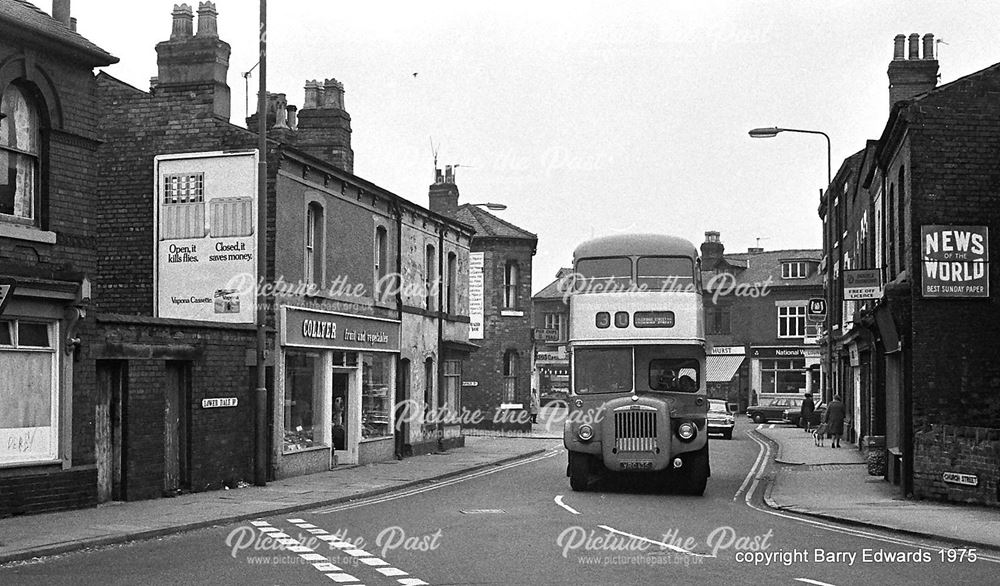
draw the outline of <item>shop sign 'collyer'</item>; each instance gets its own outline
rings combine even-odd
[[[302,335],[308,338],[329,339],[337,339],[337,326],[336,322],[323,321],[307,319],[302,322]]]

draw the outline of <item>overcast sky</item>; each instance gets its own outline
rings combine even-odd
[[[635,232],[673,233],[701,243],[706,230],[718,230],[728,253],[759,245],[768,250],[821,247],[818,194],[826,182],[826,144],[821,136],[787,133],[771,139],[749,139],[747,130],[764,125],[820,130],[831,136],[834,174],[841,161],[880,135],[889,110],[887,70],[895,34],[933,33],[937,39],[942,84],[1000,62],[1000,3],[989,1],[949,3],[927,1],[595,2],[502,1],[338,2],[330,0],[272,0],[268,7],[268,90],[287,94],[289,104],[302,105],[305,80],[335,78],[344,83],[346,107],[352,118],[355,174],[424,206],[433,176],[432,142],[440,165],[455,164],[462,203],[501,202],[509,207],[497,215],[538,235],[533,291],[551,282],[559,266],[569,266],[574,246],[591,236]],[[71,9],[80,33],[122,60],[107,72],[144,90],[156,72],[155,43],[169,39],[173,0],[76,0]],[[244,126],[246,100],[242,73],[256,64],[258,1],[217,0],[220,37],[232,46],[228,81],[232,91],[233,122]],[[252,111],[259,79],[250,77]],[[52,7],[46,0],[35,0],[44,11]]]

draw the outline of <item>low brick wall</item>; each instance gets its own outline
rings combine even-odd
[[[0,518],[25,514],[34,514],[97,506],[97,470],[93,465],[66,470],[58,470],[35,473],[25,473],[8,476],[0,476]]]
[[[998,483],[1000,479],[1000,429],[956,426],[932,425],[929,430],[914,432],[914,495],[919,498],[1000,506],[998,495]],[[943,480],[945,473],[977,477],[977,486],[971,486]]]

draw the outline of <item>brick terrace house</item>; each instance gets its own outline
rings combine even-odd
[[[96,198],[98,133],[93,69],[119,60],[76,33],[67,0],[56,0],[51,17],[25,1],[1,0],[0,5],[0,299],[0,517],[93,505],[97,502],[98,470],[95,466],[94,362],[88,351],[97,340],[93,315],[88,306],[97,268],[95,242],[97,230]]]
[[[471,242],[470,265],[470,341],[480,347],[468,360],[463,373],[462,406],[471,411],[480,411],[486,419],[478,426],[530,432],[530,419],[527,415],[530,399],[532,345],[531,274],[532,258],[537,248],[537,236],[471,204],[458,205],[459,193],[452,168],[448,165],[443,172],[436,170],[435,182],[429,189],[430,210],[454,218],[476,230]]]
[[[819,266],[821,251],[809,249],[766,251],[755,247],[744,253],[726,253],[718,232],[709,231],[701,246],[702,280],[705,287],[705,329],[709,352],[706,362],[706,379],[710,396],[739,404],[739,410],[780,397],[801,397],[806,391],[818,391],[820,353],[815,334],[808,326],[806,311],[809,298],[822,297],[822,284]]]
[[[866,234],[854,256],[845,253],[856,245],[841,237],[830,244],[846,252],[833,256],[841,271],[850,267],[879,269],[884,287],[876,299],[853,305],[843,302],[843,323],[851,323],[850,333],[872,340],[871,392],[865,409],[875,441],[883,434],[888,455],[887,478],[900,485],[901,493],[918,497],[997,505],[1000,480],[1000,377],[995,340],[1000,329],[1000,310],[996,289],[998,243],[990,238],[1000,226],[1000,172],[996,163],[1000,158],[1000,63],[938,87],[933,35],[920,36],[908,37],[896,36],[893,59],[889,66],[891,111],[881,136],[866,147],[856,193],[846,193],[869,212],[833,215],[844,226],[833,231],[838,235]],[[852,382],[841,376],[841,389]]]
[[[534,355],[533,384],[538,390],[542,402],[553,399],[567,399],[569,388],[569,356],[567,351],[569,316],[568,298],[566,294],[571,282],[567,277],[573,273],[572,268],[561,268],[556,275],[556,279],[531,297],[534,326]]]
[[[344,86],[333,79],[306,82],[303,110],[287,104],[284,94],[268,94],[267,226],[256,226],[256,132],[230,123],[230,94],[227,82],[229,47],[217,34],[217,14],[211,1],[198,7],[197,33],[189,6],[174,7],[170,39],[157,44],[158,74],[145,92],[103,73],[98,78],[102,135],[99,233],[98,323],[106,342],[95,348],[101,396],[109,402],[106,457],[112,498],[147,498],[180,490],[203,490],[228,486],[253,477],[255,440],[267,442],[267,478],[281,478],[328,469],[339,464],[363,464],[417,451],[413,445],[442,446],[441,438],[460,438],[460,428],[396,425],[395,402],[423,395],[423,379],[409,376],[410,365],[431,361],[436,373],[448,341],[463,349],[468,337],[465,280],[455,276],[467,262],[471,228],[422,208],[353,174],[350,117],[344,108]],[[267,430],[254,433],[256,366],[254,319],[255,285],[263,282],[268,295]],[[407,292],[428,282],[442,283],[448,293],[410,300]],[[257,274],[256,241],[264,228],[268,250],[265,275]],[[428,243],[433,242],[435,263],[428,265]],[[433,390],[450,386],[432,377]],[[247,127],[257,128],[256,114]]]

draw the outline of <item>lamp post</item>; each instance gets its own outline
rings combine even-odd
[[[822,131],[776,127],[763,127],[750,130],[748,134],[754,138],[772,138],[783,132],[788,132],[820,135],[825,138],[827,149],[826,218],[826,229],[824,250],[828,255],[825,278],[826,282],[825,295],[827,306],[826,328],[827,334],[826,362],[827,382],[823,400],[829,401],[832,397],[831,390],[834,382],[832,349],[833,345],[832,328],[833,274],[833,231],[832,202],[828,192],[832,181],[832,157],[830,137]]]
[[[483,203],[473,203],[468,205],[485,207],[490,210],[501,211],[507,209],[507,207],[505,204],[489,202]]]
[[[266,77],[266,0],[259,0],[259,57],[258,126],[258,176],[257,263],[258,279],[266,280],[267,272],[267,161],[266,130],[267,108]],[[255,486],[265,486],[267,479],[267,429],[266,348],[266,297],[263,292],[263,287],[258,287],[256,302],[256,353],[257,383],[254,395],[255,418],[254,481]]]

